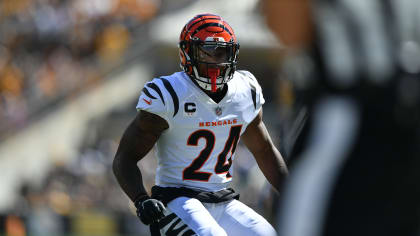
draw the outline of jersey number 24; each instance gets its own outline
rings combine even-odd
[[[193,146],[197,146],[199,139],[204,138],[206,141],[206,146],[202,150],[198,156],[194,159],[190,165],[183,170],[183,180],[208,181],[212,173],[208,172],[199,171],[202,166],[203,166],[210,156],[215,144],[216,137],[212,131],[202,129],[204,130],[198,130],[192,133],[188,139],[187,145]],[[242,126],[243,125],[231,126],[228,138],[225,144],[223,151],[218,155],[217,162],[215,166],[214,170],[216,174],[222,174],[226,173],[226,177],[230,178],[229,170],[232,164],[232,158],[231,158],[235,151],[239,139]],[[226,164],[226,158],[230,151],[231,155]]]

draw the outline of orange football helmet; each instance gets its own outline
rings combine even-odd
[[[225,84],[232,78],[236,68],[239,49],[239,44],[233,30],[226,21],[223,20],[220,16],[212,14],[200,14],[191,19],[183,28],[181,33],[179,42],[180,66],[190,77],[194,79],[201,88],[207,91],[215,92]]]

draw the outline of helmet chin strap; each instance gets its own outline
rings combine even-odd
[[[213,93],[217,91],[217,78],[220,74],[220,69],[218,68],[208,68],[208,74],[210,78],[211,82],[211,92],[213,92]]]
[[[209,92],[217,91],[217,89],[223,88],[225,84],[222,84],[222,81],[228,81],[229,73],[231,69],[232,68],[229,68],[225,71],[227,71],[224,76],[223,80],[218,82],[218,78],[221,79],[220,77],[220,69],[215,69],[219,71],[217,72],[213,72],[216,76],[213,75],[213,80],[210,76],[209,71],[207,71],[207,74],[210,78],[200,76],[196,67],[197,66],[193,66],[192,68],[195,76],[194,80],[200,88]],[[216,90],[213,89],[214,85],[216,86]],[[214,76],[215,78],[215,83],[214,80]]]

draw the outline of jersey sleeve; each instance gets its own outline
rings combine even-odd
[[[247,71],[241,71],[248,79],[250,88],[251,90],[251,94],[254,105],[254,106],[256,113],[257,115],[265,102],[264,95],[263,97],[262,89],[256,78],[251,72]]]
[[[170,124],[170,120],[169,111],[167,106],[165,102],[165,93],[161,83],[157,78],[145,84],[143,88],[136,107],[137,111],[143,110],[154,114],[159,116],[164,119]]]
[[[243,96],[246,97],[246,112],[243,113],[243,117],[246,123],[252,122],[257,116],[261,110],[265,100],[263,96],[262,89],[260,85],[254,75],[248,71],[242,70],[237,71],[241,77],[243,82],[241,86],[243,86]]]

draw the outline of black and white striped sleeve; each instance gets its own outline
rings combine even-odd
[[[245,75],[249,84],[249,94],[251,99],[252,99],[254,109],[256,112],[260,112],[259,111],[264,103],[265,103],[265,100],[263,96],[262,89],[254,75],[251,72],[243,70],[240,72]]]
[[[146,83],[141,92],[136,108],[138,111],[143,110],[157,115],[163,118],[169,122],[171,117],[169,113],[168,104],[168,100],[167,102],[165,87],[160,79],[155,79]]]

